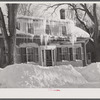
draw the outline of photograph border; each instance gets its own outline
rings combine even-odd
[[[100,88],[80,88],[82,89],[78,88],[73,88],[61,89],[60,87],[59,91],[55,91],[59,89],[57,88],[53,88],[49,89],[51,88],[41,89],[29,89],[25,88],[25,89],[20,88],[16,89],[16,88],[11,89],[13,88],[9,88],[7,89],[3,88],[1,89],[0,90],[0,99],[8,100],[10,99],[15,100],[15,98],[19,100],[21,99],[26,100],[32,99],[33,100],[32,98],[37,99],[38,97],[38,100],[39,100],[39,98],[44,100],[45,99],[49,98],[49,100],[58,99],[56,100],[60,99],[64,99],[66,98],[68,100],[88,100],[91,99],[89,100],[93,99],[92,100],[96,99],[100,99]],[[54,0],[56,1],[50,0],[27,0],[29,1],[25,0],[0,0],[0,3],[26,3],[24,2],[28,3],[33,2],[31,3],[40,2],[69,2],[71,3],[76,2],[74,3],[79,2],[84,2],[89,3],[87,2],[91,3],[94,2],[98,3],[99,2],[100,4],[100,1],[98,0],[93,1],[95,0],[60,0],[62,1],[58,0]]]

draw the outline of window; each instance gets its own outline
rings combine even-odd
[[[57,61],[68,60],[69,60],[68,48],[66,47],[62,47],[64,48],[57,48]]]
[[[76,58],[77,60],[81,60],[81,47],[77,47],[79,48],[76,48]]]
[[[34,30],[33,25],[32,23],[27,23],[28,25],[28,33],[34,34]]]
[[[51,32],[50,25],[46,25],[46,34],[51,34]]]
[[[69,48],[66,47],[62,48],[62,60],[69,60],[68,49]]]
[[[30,62],[34,61],[33,60],[33,52],[32,48],[28,48],[27,50],[28,60]]]
[[[62,26],[62,34],[65,35],[66,35],[66,26]]]
[[[36,62],[37,64],[38,60],[38,48],[33,47],[31,48],[27,48],[27,61],[30,62]]]
[[[57,61],[67,60],[68,61],[72,61],[76,59],[79,60],[83,60],[83,55],[81,47],[74,48],[70,47],[69,48],[67,47],[60,47],[58,48],[57,49],[57,55],[56,53],[57,56],[56,57]]]
[[[21,57],[21,61],[22,63],[29,62],[36,62],[36,64],[39,60],[38,55],[38,48],[33,47],[31,48],[20,48]]]
[[[34,62],[38,62],[39,58],[38,57],[38,48],[33,47],[33,60]]]

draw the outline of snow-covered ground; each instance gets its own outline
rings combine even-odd
[[[74,67],[71,65],[54,66],[52,67],[43,67],[38,65],[26,64],[16,64],[5,67],[7,68],[1,69],[0,70],[0,87],[3,88],[36,88],[91,88],[96,88],[100,87],[100,63],[94,63],[84,67]]]

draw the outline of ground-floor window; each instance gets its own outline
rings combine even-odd
[[[36,62],[36,64],[39,60],[38,55],[38,48],[34,47],[30,47],[32,48],[20,48],[21,60],[22,63],[29,62]]]
[[[34,58],[33,59],[34,52],[33,54],[33,49],[31,48],[27,48],[27,60],[30,62],[32,62]]]
[[[69,59],[68,55],[69,56],[68,52],[68,48],[67,47],[63,48],[59,48],[61,47],[57,48],[57,55],[56,53],[57,57],[57,61],[68,60],[69,60]]]
[[[75,48],[71,47],[59,47],[56,49],[56,53],[57,57],[56,55],[56,60],[60,62],[61,61],[65,60],[69,61],[78,60],[82,60],[83,59],[83,55],[82,48],[80,47],[73,47]]]
[[[81,60],[82,58],[81,47],[77,47],[79,48],[76,48],[76,58],[77,60]]]

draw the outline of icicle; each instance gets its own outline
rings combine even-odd
[[[44,38],[43,34],[40,35],[40,39],[41,45],[43,42],[43,36]]]
[[[46,23],[46,17],[43,22],[44,32],[45,35]]]
[[[45,35],[45,44],[46,46],[49,40],[49,35]]]
[[[33,34],[31,34],[31,38],[29,39],[32,39],[32,41],[35,35]]]
[[[76,42],[77,38],[74,34],[71,34],[70,38],[70,42],[71,42],[73,46],[75,42]]]

